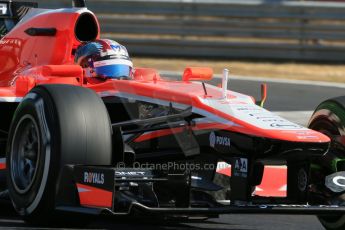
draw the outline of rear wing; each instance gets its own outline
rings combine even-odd
[[[9,0],[7,1],[2,1],[0,0],[0,37],[4,36],[7,33],[26,15],[30,8],[37,8],[38,4],[34,2],[18,2]]]

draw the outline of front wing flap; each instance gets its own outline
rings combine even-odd
[[[320,205],[292,204],[282,200],[275,204],[269,203],[254,204],[250,202],[240,204],[235,202],[211,202],[198,198],[193,194],[191,174],[187,172],[168,172],[146,169],[123,168],[121,169],[106,167],[82,166],[76,166],[68,165],[64,171],[64,176],[71,176],[72,180],[63,180],[63,183],[74,183],[72,184],[66,184],[59,188],[71,188],[62,190],[65,192],[59,192],[56,208],[58,211],[73,212],[98,215],[102,214],[111,215],[127,215],[138,214],[142,215],[177,216],[213,216],[221,214],[237,214],[244,213],[253,214],[257,213],[274,214],[332,215],[345,213],[345,207],[334,205]],[[77,202],[71,202],[72,187],[76,193]]]

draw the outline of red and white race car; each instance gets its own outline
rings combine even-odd
[[[329,150],[330,140],[326,135],[297,125],[262,108],[252,97],[227,90],[227,71],[224,72],[222,89],[203,82],[212,78],[212,70],[208,68],[186,68],[181,80],[167,80],[154,69],[135,68],[131,79],[120,80],[108,79],[96,84],[87,82],[82,67],[73,63],[75,52],[80,44],[100,38],[100,27],[96,16],[84,6],[83,1],[75,1],[75,7],[55,10],[38,9],[34,3],[0,1],[0,26],[3,36],[0,41],[0,139],[1,175],[5,178],[0,186],[4,194],[8,193],[16,209],[26,220],[43,222],[54,218],[56,212],[69,212],[120,215],[129,214],[154,215],[164,217],[175,216],[213,216],[226,213],[290,213],[343,215],[345,207],[327,204],[327,186],[321,180],[313,180],[312,166]],[[267,197],[253,192],[261,184],[265,165],[280,165],[287,168],[287,189],[284,197]],[[216,171],[218,162],[225,162],[231,165],[231,177],[220,178]]]

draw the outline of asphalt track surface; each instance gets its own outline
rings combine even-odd
[[[303,85],[287,83],[263,82],[267,84],[268,88],[268,96],[267,100],[265,104],[265,108],[272,111],[313,111],[320,102],[329,98],[334,97],[345,95],[345,89],[343,88],[315,85]],[[255,96],[256,98],[260,98],[260,82],[232,79],[230,79],[229,83],[229,89],[242,93]]]
[[[294,229],[303,230],[321,230],[323,228],[315,216],[295,215],[297,216],[287,215],[234,215],[221,215],[219,219],[210,219],[206,221],[192,222],[171,222],[159,221],[155,219],[140,220],[136,219],[128,219],[118,218],[114,219],[106,218],[97,218],[93,220],[86,226],[79,229],[120,229],[163,230],[192,230],[197,229],[210,230],[214,229],[227,230],[277,230],[275,229],[288,230]],[[311,111],[316,107],[318,103],[328,98],[338,96],[345,94],[345,89],[336,87],[328,87],[316,85],[303,85],[282,83],[268,82],[268,99],[265,107],[270,110],[283,112],[288,111],[290,112],[297,111]],[[48,229],[44,227],[32,226],[27,224],[18,217],[9,203],[1,203],[0,214],[0,229]],[[230,79],[229,84],[229,89],[258,97],[260,94],[260,82],[252,81]],[[61,229],[77,229],[75,226],[72,228],[67,224]],[[215,79],[211,83],[218,84],[221,79]],[[86,216],[83,222],[90,218]]]

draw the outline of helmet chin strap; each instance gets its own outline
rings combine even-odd
[[[132,78],[128,76],[120,76],[122,77],[115,78],[113,79],[122,80],[129,80]]]

